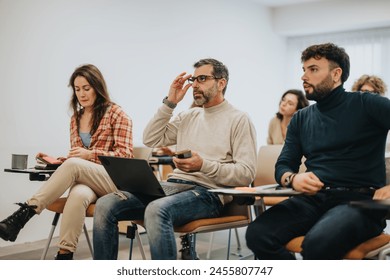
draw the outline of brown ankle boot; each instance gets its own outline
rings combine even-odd
[[[24,203],[15,203],[21,207],[7,218],[0,222],[0,237],[6,241],[11,241],[11,242],[15,241],[17,237],[19,232],[24,226],[36,213],[35,208],[38,206],[31,206]]]

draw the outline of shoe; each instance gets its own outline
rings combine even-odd
[[[60,254],[58,251],[56,257],[55,255],[55,260],[73,260],[73,252],[66,253],[64,254]]]
[[[191,241],[190,239],[190,235],[188,234],[180,236],[181,240],[181,243],[182,247],[179,251],[181,254],[181,259],[184,260],[199,260],[199,258],[195,250],[194,245]]]
[[[15,203],[21,207],[7,218],[0,222],[0,237],[6,241],[14,242],[16,239],[20,231],[24,226],[36,213],[35,208],[38,206],[31,206],[24,203]]]

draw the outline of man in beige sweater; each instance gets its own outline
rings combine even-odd
[[[155,147],[176,145],[177,150],[191,149],[191,155],[188,159],[174,158],[175,169],[167,180],[174,183],[193,185],[192,189],[158,199],[123,192],[126,198],[113,194],[102,197],[97,201],[94,219],[94,239],[95,259],[117,259],[118,241],[117,222],[121,220],[144,219],[149,241],[152,259],[177,259],[177,253],[176,244],[173,227],[184,224],[196,219],[218,217],[225,203],[229,203],[231,198],[219,196],[207,190],[212,188],[231,187],[248,185],[253,181],[256,171],[256,133],[254,127],[247,114],[236,109],[226,101],[224,97],[229,78],[228,70],[224,64],[214,59],[202,59],[194,64],[195,70],[193,75],[184,72],[177,76],[172,83],[167,97],[163,98],[163,103],[144,130],[144,144],[150,147]],[[180,113],[174,117],[173,112],[176,106],[184,97],[190,87],[192,87],[194,102],[199,106]]]

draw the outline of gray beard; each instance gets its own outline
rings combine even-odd
[[[194,103],[198,106],[202,106],[208,102],[209,101],[207,97],[203,95],[202,96],[201,98],[194,99]]]

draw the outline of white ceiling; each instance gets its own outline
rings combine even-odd
[[[311,2],[328,1],[330,0],[254,0],[252,1],[265,5],[263,6],[272,7],[278,7],[290,5],[306,3]]]

